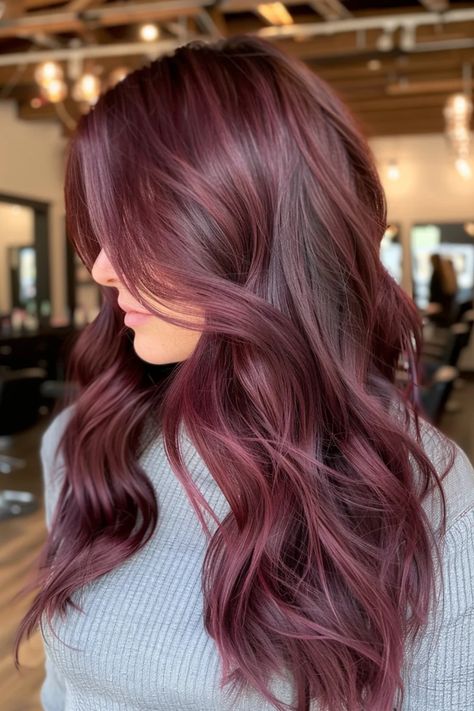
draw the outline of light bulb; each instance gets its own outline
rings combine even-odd
[[[395,181],[399,179],[400,177],[400,170],[398,165],[395,160],[391,160],[388,164],[387,169],[387,178],[390,180]]]
[[[90,73],[86,73],[81,76],[75,84],[73,90],[73,98],[77,101],[84,101],[90,104],[96,103],[100,93],[100,81],[98,77]]]
[[[67,95],[67,87],[65,83],[62,79],[53,79],[45,86],[41,88],[41,92],[44,97],[53,103],[57,103],[63,101]]]
[[[49,61],[41,64],[37,67],[34,73],[35,79],[40,86],[46,87],[51,81],[55,80],[59,80],[63,78],[63,71],[60,65],[55,62]]]
[[[371,71],[377,71],[382,68],[382,64],[380,60],[376,58],[372,59],[367,62],[367,68]]]
[[[446,121],[460,121],[469,122],[472,111],[472,101],[466,94],[458,93],[448,97],[443,111]]]
[[[472,171],[469,162],[464,158],[457,158],[455,161],[455,165],[456,169],[461,177],[465,179],[470,179],[472,175]]]
[[[141,25],[140,30],[140,37],[145,41],[153,41],[157,39],[159,35],[159,31],[157,26],[153,24],[147,24]]]

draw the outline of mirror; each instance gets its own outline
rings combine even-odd
[[[24,308],[30,312],[36,313],[36,258],[34,242],[34,213],[31,208],[3,202],[0,206],[0,248],[2,253],[0,257],[0,267],[2,271],[0,279],[0,312],[5,313],[11,312],[15,307]]]
[[[14,309],[20,309],[37,318],[39,323],[48,323],[51,312],[51,304],[49,278],[48,204],[30,200],[15,196],[0,194],[0,316],[9,316]]]
[[[413,224],[411,231],[411,239],[413,274],[415,301],[419,307],[425,308],[430,300],[430,281],[433,269],[431,262],[431,255],[437,254],[452,261],[456,278],[456,296],[458,301],[465,301],[473,298],[474,276],[474,220],[462,222],[444,223],[438,222]]]

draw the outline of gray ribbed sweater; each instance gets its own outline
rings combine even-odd
[[[215,644],[203,627],[200,576],[206,545],[206,540],[191,504],[167,462],[162,439],[157,437],[139,459],[155,488],[160,507],[159,525],[147,545],[119,567],[73,594],[73,599],[81,604],[86,615],[69,608],[66,621],[55,615],[52,623],[59,640],[51,632],[47,622],[43,624],[46,676],[41,689],[41,700],[44,711],[232,711],[272,711],[273,707],[258,693],[242,697],[233,707],[219,687],[219,660]],[[468,711],[474,709],[474,469],[462,449],[458,448],[455,466],[444,481],[448,510],[448,531],[445,541],[443,564],[446,585],[437,635],[431,622],[415,648],[407,650],[403,675],[406,690],[403,711]],[[183,429],[182,449],[185,462],[194,480],[221,521],[229,510],[229,505]],[[52,480],[52,455],[68,418],[68,407],[50,423],[41,441],[46,523],[49,528],[59,488]],[[271,686],[277,697],[288,703],[293,702],[290,678],[274,677]],[[425,436],[426,451],[430,452],[430,438]],[[398,700],[394,699],[394,707],[401,710]],[[431,451],[431,460],[436,461],[436,452]],[[318,711],[314,701],[310,710]]]

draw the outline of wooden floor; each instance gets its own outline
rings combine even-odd
[[[17,672],[13,664],[12,645],[17,626],[33,596],[12,602],[13,597],[23,585],[31,568],[32,562],[44,541],[46,533],[44,519],[41,466],[39,456],[39,445],[41,436],[51,418],[46,415],[35,428],[14,437],[14,443],[3,453],[24,458],[27,463],[25,467],[7,475],[0,473],[0,488],[31,491],[38,497],[38,508],[34,513],[0,522],[0,711],[42,711],[39,699],[39,692],[44,676],[44,660],[41,636],[38,630],[20,648],[21,671]],[[463,448],[474,463],[474,379],[463,380],[463,387],[454,391],[451,402],[454,411],[446,413],[440,426],[443,431]]]
[[[17,627],[33,598],[34,593],[12,602],[13,598],[25,583],[34,561],[46,537],[43,502],[41,466],[38,452],[41,435],[49,423],[50,417],[45,415],[37,426],[24,433],[14,436],[12,446],[0,450],[5,454],[25,459],[27,466],[9,474],[0,474],[0,489],[9,489],[32,492],[38,499],[38,507],[36,511],[23,516],[0,521],[0,711],[42,711],[38,693],[44,677],[44,659],[42,641],[38,628],[32,636],[20,646],[20,672],[14,668],[12,646]]]

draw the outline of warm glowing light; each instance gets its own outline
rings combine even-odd
[[[469,157],[471,137],[470,122],[473,108],[471,99],[467,94],[457,93],[448,97],[443,110],[446,125],[445,128],[447,137],[455,155],[456,159],[456,168],[461,176],[465,178],[469,178],[471,174],[471,169],[467,161]]]
[[[378,50],[382,52],[389,52],[393,50],[394,46],[394,41],[393,30],[384,30],[377,38],[375,43]]]
[[[41,91],[44,97],[49,101],[53,103],[57,103],[62,101],[66,98],[67,94],[67,86],[63,80],[59,79],[53,79],[44,87],[42,87]]]
[[[388,162],[386,174],[389,180],[395,181],[399,179],[400,177],[400,170],[398,165],[396,161],[392,160]]]
[[[90,73],[86,73],[81,76],[75,84],[73,90],[73,98],[77,101],[84,101],[90,104],[95,104],[100,94],[100,81],[98,77]]]
[[[457,158],[455,161],[455,165],[456,169],[461,177],[465,179],[470,179],[472,175],[471,167],[468,161],[464,158]]]
[[[464,94],[452,94],[446,101],[444,112],[445,116],[448,120],[451,118],[456,118],[469,119],[472,109],[472,103],[469,97]]]
[[[131,70],[126,67],[119,66],[113,69],[110,73],[108,79],[108,85],[112,87],[121,81],[129,74]]]
[[[34,73],[35,79],[40,86],[47,87],[50,82],[54,80],[61,80],[63,77],[63,71],[60,65],[55,62],[50,61],[39,64]]]
[[[148,23],[141,26],[139,32],[141,39],[145,41],[153,41],[157,39],[159,35],[159,30],[156,25]]]
[[[367,68],[371,71],[377,71],[381,69],[382,65],[381,61],[378,59],[372,59],[367,62]]]
[[[293,19],[284,4],[280,2],[275,2],[271,3],[258,4],[256,8],[259,14],[272,25],[288,25],[293,23]]]

